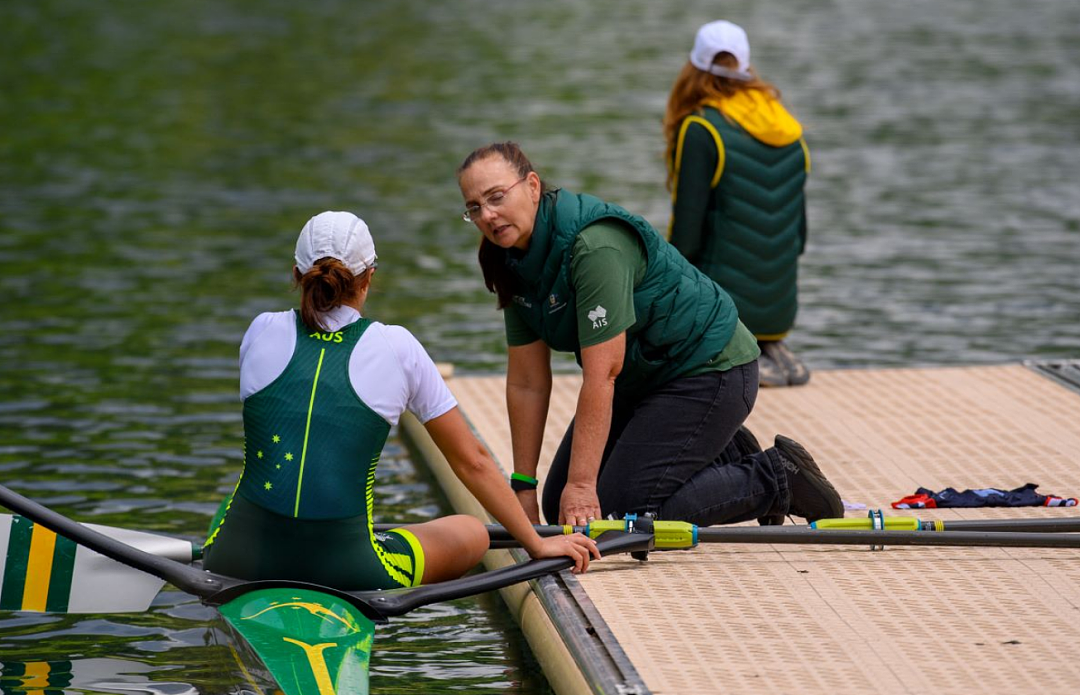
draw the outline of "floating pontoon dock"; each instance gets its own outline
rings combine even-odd
[[[504,590],[503,596],[557,693],[659,694],[934,693],[1041,693],[1073,690],[1080,681],[1080,550],[894,547],[876,553],[868,547],[767,545],[707,545],[692,550],[652,553],[647,563],[622,557],[605,559],[580,578],[568,573]],[[794,437],[812,452],[846,501],[927,519],[1045,518],[1080,515],[1079,508],[1013,508],[892,511],[888,504],[920,488],[1013,488],[1032,481],[1043,494],[1080,497],[1080,361],[985,367],[817,371],[806,387],[762,391],[748,425],[765,447],[778,432]],[[506,471],[512,466],[502,375],[448,379],[466,417]],[[413,420],[404,423],[405,433],[431,467],[455,509],[488,518],[455,478],[420,426]],[[580,377],[556,376],[541,464],[549,462],[575,407]],[[490,569],[514,561],[510,551],[490,551],[485,560]]]

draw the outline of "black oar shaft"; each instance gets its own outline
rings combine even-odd
[[[0,485],[0,504],[28,519],[100,554],[169,582],[186,592],[196,595],[211,605],[222,605],[247,592],[265,588],[281,587],[306,588],[338,596],[350,602],[370,618],[377,619],[401,615],[421,606],[472,595],[500,588],[572,567],[574,562],[569,556],[535,560],[456,580],[409,589],[389,591],[361,591],[349,592],[293,580],[270,580],[244,581],[209,572],[146,552],[86,527]],[[602,555],[650,550],[653,543],[653,535],[610,532],[598,539],[597,545]]]
[[[520,547],[520,543],[501,525],[491,524],[486,525],[492,548],[503,548]],[[541,537],[546,537],[566,535],[566,527],[553,525],[535,525],[534,528]],[[401,528],[404,524],[375,524],[373,529],[377,532],[385,533],[397,528]],[[572,532],[585,532],[587,527],[572,527]]]
[[[877,530],[847,530],[841,529],[819,530],[802,527],[708,527],[698,529],[698,542],[744,544],[813,544],[817,545],[916,546],[1026,547],[1039,548],[1080,548],[1080,535],[1052,533],[984,531],[954,531],[943,533],[921,531]]]
[[[0,504],[28,519],[104,556],[167,581],[184,591],[206,599],[238,581],[203,571],[167,558],[146,552],[86,527],[0,485]]]
[[[767,527],[745,526],[698,527],[698,542],[703,543],[760,543],[793,544],[890,545],[1020,547],[1056,547],[1065,548],[1080,547],[1080,537],[1060,536],[1059,534],[1080,530],[1080,518],[1060,518],[1056,519],[1015,519],[956,521],[945,521],[942,532],[927,531],[820,529],[812,529],[806,526],[781,526]],[[519,547],[518,543],[501,525],[487,525],[492,548]],[[563,535],[568,531],[565,526],[539,525],[534,527],[542,537]],[[401,525],[377,524],[375,530],[384,532]],[[572,527],[572,532],[586,532],[586,527]],[[934,535],[938,540],[929,540]]]
[[[556,557],[531,561],[453,580],[414,588],[376,592],[349,592],[351,596],[359,600],[378,613],[382,619],[405,614],[421,606],[464,597],[502,588],[519,582],[534,579],[544,575],[570,568],[575,564],[570,557]],[[612,531],[597,538],[597,546],[602,556],[648,550],[652,547],[652,536],[644,534],[630,534]]]
[[[1037,527],[1023,527],[1022,531],[1009,530],[1008,526],[991,523],[969,522],[974,525],[965,528],[947,525],[945,532],[886,530],[852,530],[838,529],[818,530],[803,526],[733,526],[699,527],[697,533],[699,543],[860,545],[953,546],[1065,548],[1080,548],[1080,535],[1052,532]],[[497,530],[492,535],[492,548],[514,547],[516,541],[499,526],[488,528]],[[544,526],[536,528],[542,536],[561,535],[566,532],[562,526]],[[1068,528],[1048,526],[1054,531],[1064,531]],[[576,526],[575,531],[585,531]]]
[[[1080,518],[1066,517],[1059,518],[1035,519],[966,520],[952,521],[943,521],[944,531],[1002,531],[1025,532],[1045,532],[1049,533],[1066,532],[1080,532]]]

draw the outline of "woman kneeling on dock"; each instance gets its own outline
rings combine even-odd
[[[388,589],[442,581],[462,575],[479,562],[489,543],[486,528],[474,517],[459,514],[378,534],[373,531],[372,508],[376,466],[390,429],[406,409],[418,417],[465,486],[534,558],[564,556],[575,559],[575,571],[586,571],[591,556],[599,558],[595,543],[580,534],[542,539],[537,535],[484,446],[475,439],[427,352],[405,328],[378,323],[361,315],[377,264],[374,244],[366,224],[350,212],[324,212],[307,221],[296,244],[294,281],[301,291],[301,310],[261,314],[252,322],[240,346],[240,382],[245,434],[245,466],[235,491],[222,505],[205,546],[205,568],[242,579],[288,579],[313,582],[347,590]]]
[[[690,264],[642,218],[592,196],[546,187],[516,143],[495,143],[471,152],[457,172],[465,207],[463,220],[475,224],[482,234],[479,258],[485,281],[504,313],[508,350],[507,399],[515,467],[512,484],[531,521],[539,522],[536,478],[552,383],[550,349],[575,353],[584,377],[574,417],[552,462],[544,484],[543,511],[549,523],[584,525],[605,515],[652,514],[659,519],[688,521],[702,526],[756,519],[765,524],[781,523],[788,513],[812,520],[844,515],[840,497],[802,445],[778,435],[773,448],[748,452],[736,435],[754,405],[758,389],[757,340],[739,320],[733,301],[722,288]]]

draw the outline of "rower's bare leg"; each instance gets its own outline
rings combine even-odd
[[[420,524],[403,527],[415,535],[424,550],[424,566],[422,584],[429,584],[453,579],[461,576],[478,564],[490,544],[486,527],[477,518],[467,515],[451,515]]]

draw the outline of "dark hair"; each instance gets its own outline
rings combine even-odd
[[[497,295],[497,308],[502,309],[511,303],[513,295],[514,279],[505,262],[507,251],[482,237],[478,253],[478,258],[487,290]],[[459,181],[466,170],[479,161],[497,155],[517,170],[519,177],[523,178],[536,170],[516,142],[508,142],[492,143],[476,149],[467,156],[456,172]],[[541,192],[545,193],[551,190],[541,181]]]
[[[294,273],[294,287],[299,287],[301,291],[301,303],[300,312],[303,323],[310,329],[324,332],[328,331],[323,315],[357,296],[370,279],[372,269],[368,269],[358,275],[354,275],[340,260],[329,257],[325,257],[318,260],[308,272],[300,275],[298,269]]]

